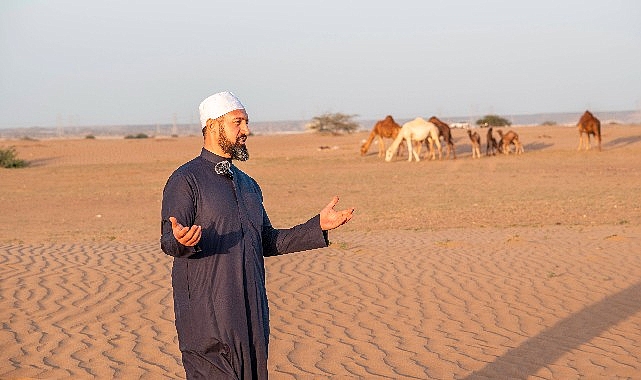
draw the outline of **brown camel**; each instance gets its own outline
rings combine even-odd
[[[498,129],[497,132],[500,136],[500,140],[498,144],[499,151],[507,155],[512,152],[511,151],[510,145],[513,144],[515,145],[515,153],[520,154],[524,152],[524,148],[520,142],[518,134],[514,131],[510,130],[504,134],[502,130]]]
[[[472,157],[475,158],[479,158],[481,157],[480,150],[481,139],[479,134],[475,131],[473,132],[469,129],[467,129],[467,133],[471,142],[472,146]]]
[[[428,121],[436,125],[439,130],[439,136],[442,137],[447,146],[447,157],[449,160],[450,152],[453,153],[453,159],[456,159],[455,145],[454,145],[450,128],[450,126],[433,115]]]
[[[498,150],[498,144],[496,139],[494,138],[493,133],[493,127],[489,127],[487,133],[486,152],[486,156],[492,155],[495,156]]]
[[[393,140],[396,138],[402,126],[396,123],[391,115],[387,115],[384,120],[379,120],[372,129],[366,142],[360,148],[361,155],[365,155],[373,141],[378,136],[379,147],[378,156],[382,158],[385,154],[385,144],[382,138],[389,138]]]
[[[579,133],[579,145],[577,150],[581,150],[583,143],[584,139],[583,134],[585,133],[587,141],[585,145],[585,150],[589,150],[591,148],[590,143],[590,134],[594,135],[598,142],[598,148],[601,152],[601,124],[599,120],[590,112],[587,109],[582,116],[577,124],[578,129]]]

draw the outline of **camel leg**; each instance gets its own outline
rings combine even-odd
[[[577,149],[577,151],[580,151],[581,150],[583,137],[581,132],[579,132],[579,143]]]
[[[380,157],[384,157],[385,153],[385,145],[382,138],[380,137],[378,138],[379,152],[378,156]]]
[[[582,147],[585,147],[585,151],[589,149],[589,134],[585,134],[587,135],[585,137],[583,132],[580,132],[580,136],[579,145],[577,149],[577,150],[581,150]],[[587,138],[587,142],[583,139]]]
[[[412,157],[414,153],[414,150],[412,144],[411,139],[406,139],[407,143],[408,151],[408,162],[410,162],[412,161]]]
[[[419,141],[414,144],[415,145],[415,149],[413,149],[414,157],[415,157],[417,162],[421,161],[420,160],[420,155],[422,148],[422,143],[423,142]]]

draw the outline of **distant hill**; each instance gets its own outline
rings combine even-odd
[[[0,129],[0,140],[13,139],[81,138],[92,136],[99,138],[123,138],[129,135],[145,134],[150,137],[169,136],[194,136],[201,135],[200,124],[157,124],[155,125],[129,125],[95,126],[45,127],[12,128]],[[574,113],[545,113],[526,115],[499,115],[511,121],[513,126],[530,126],[548,123],[571,126],[575,125],[583,112]],[[305,126],[310,120],[295,120],[287,121],[251,122],[252,133],[257,135],[266,134],[300,133],[306,132]],[[620,124],[641,124],[641,111],[614,111],[612,112],[592,112],[600,119],[603,124],[615,123]],[[456,122],[467,122],[473,125],[481,116],[469,116],[451,117],[435,115],[447,123]],[[363,120],[358,120],[362,130],[370,130],[377,120]],[[392,115],[401,124],[414,118],[398,118]],[[420,115],[427,118],[433,115]],[[381,119],[386,116],[381,115]]]

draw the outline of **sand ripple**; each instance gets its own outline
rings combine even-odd
[[[124,246],[105,244],[97,246],[62,245],[0,246],[0,275],[2,279],[0,290],[2,328],[0,378],[30,377],[35,378],[178,378],[184,375],[180,365],[176,338],[173,329],[173,310],[169,278],[170,259],[159,253],[156,243]]]
[[[452,378],[487,379],[536,376],[543,378],[636,377],[641,369],[641,281],[641,236],[638,228],[625,231],[616,228],[574,229],[558,228],[453,230],[433,232],[395,231],[366,234],[340,234],[328,252],[268,259],[268,285],[272,307],[272,341],[270,363],[276,378],[325,378],[330,377],[446,379]]]
[[[271,315],[270,371],[275,379],[342,378],[420,379],[567,378],[635,378],[641,369],[641,228],[632,226],[558,227],[534,228],[483,228],[420,232],[416,231],[336,232],[328,249],[266,259]],[[156,242],[133,245],[111,244],[91,245],[56,244],[38,245],[0,244],[0,378],[184,378],[175,335],[170,284],[171,259],[160,252]]]

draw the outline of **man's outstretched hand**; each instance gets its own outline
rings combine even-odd
[[[175,217],[169,217],[169,221],[173,224],[172,225],[173,234],[177,241],[182,244],[186,246],[192,246],[196,245],[199,241],[201,237],[202,233],[202,227],[200,226],[194,225],[190,227],[186,227],[179,223]]]
[[[351,208],[340,211],[333,210],[339,200],[339,196],[335,196],[326,207],[321,210],[320,215],[320,223],[321,229],[325,231],[333,229],[338,227],[348,222],[352,218],[355,208]]]

